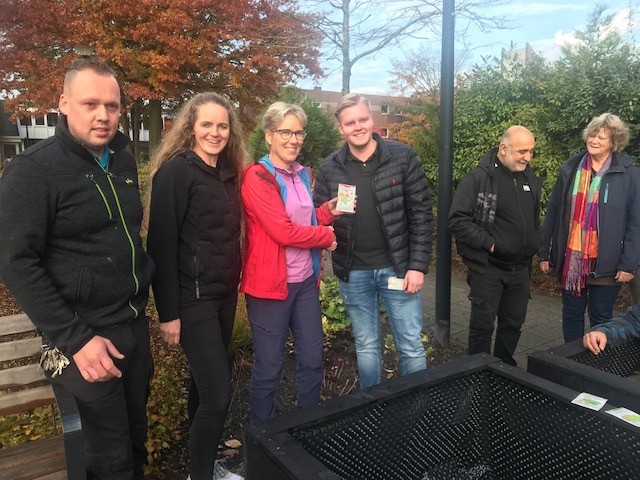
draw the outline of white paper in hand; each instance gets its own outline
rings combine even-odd
[[[388,289],[391,290],[400,290],[400,291],[404,290],[404,279],[403,279],[396,277],[389,277],[388,282]]]

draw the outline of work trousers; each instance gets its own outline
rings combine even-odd
[[[470,270],[467,277],[467,281],[470,287],[471,314],[469,332],[468,350],[470,355],[482,352],[491,353],[491,342],[494,329],[494,322],[497,315],[497,327],[493,355],[510,365],[517,365],[513,356],[521,334],[521,328],[525,320],[530,291],[529,269],[525,267],[512,270],[502,269],[489,264],[484,273],[480,274]]]
[[[114,363],[122,372],[122,378],[114,378],[108,381],[91,383],[84,380],[72,358],[62,374],[50,379],[51,382],[60,384],[73,394],[78,405],[84,440],[87,479],[116,480],[142,479],[147,453],[145,445],[147,430],[146,406],[153,367],[150,346],[148,318],[142,316],[131,322],[114,326],[109,328],[96,330],[96,334],[109,339],[125,358],[121,359],[113,358]]]
[[[322,364],[323,336],[319,295],[314,275],[301,283],[288,283],[288,297],[284,300],[263,299],[246,294],[247,307],[253,335],[254,360],[249,392],[250,420],[252,424],[269,420],[275,416],[275,394],[277,385],[281,379],[285,353],[285,346],[290,331],[293,337],[297,365],[296,372],[297,407],[306,407],[319,403],[323,371]]]

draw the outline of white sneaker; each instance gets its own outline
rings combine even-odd
[[[214,469],[213,480],[244,480],[244,477],[229,471],[227,469],[225,466],[224,461],[220,460],[216,460],[214,464]]]

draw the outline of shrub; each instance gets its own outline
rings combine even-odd
[[[155,306],[151,298],[149,312],[152,318],[150,323],[151,345],[154,362],[154,375],[151,381],[150,396],[147,404],[148,424],[148,433],[146,443],[148,464],[145,468],[145,473],[149,474],[155,471],[158,460],[174,443],[182,439],[182,424],[187,418],[187,383],[189,376],[188,366],[182,349],[178,346],[169,346],[161,339]]]
[[[252,344],[252,336],[244,295],[239,295],[236,313],[232,341],[229,351],[229,357],[232,362],[236,359],[240,357],[249,350]]]
[[[351,321],[347,314],[342,297],[338,290],[338,286],[337,277],[333,276],[324,276],[320,285],[320,297],[322,316],[323,328],[326,333],[341,330],[350,326]]]
[[[53,406],[48,406],[38,407],[31,411],[2,416],[0,416],[0,450],[21,445],[29,441],[39,440],[38,439],[52,436],[57,433],[61,432],[61,425],[57,414],[57,410]]]

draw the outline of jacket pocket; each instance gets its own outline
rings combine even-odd
[[[81,267],[77,282],[76,291],[76,295],[75,302],[76,310],[79,314],[83,310],[87,303],[90,294],[91,288],[91,280],[89,271],[87,267]]]

